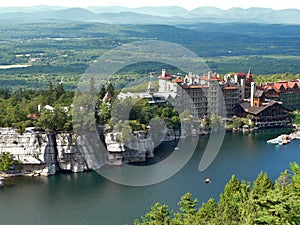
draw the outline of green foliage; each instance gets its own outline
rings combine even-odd
[[[111,109],[112,113],[111,113],[114,117],[112,126],[116,125],[120,121],[128,120],[126,117],[129,111],[129,123],[133,131],[141,130],[145,130],[147,126],[154,126],[154,127],[162,125],[165,126],[161,122],[162,119],[167,127],[171,127],[180,128],[180,117],[176,109],[172,106],[167,103],[157,105],[149,104],[147,99],[126,98],[121,100],[117,98],[113,103],[113,108]],[[100,111],[100,116],[104,112]]]
[[[11,154],[8,152],[4,152],[0,154],[0,171],[6,171],[12,169],[13,165],[14,165],[14,161]]]
[[[133,130],[132,129],[129,125],[129,121],[125,121],[122,126],[121,130],[122,136],[122,140],[127,146],[134,141],[134,138],[132,134]]]
[[[222,120],[222,117],[221,116],[217,116],[217,115],[213,113],[210,117],[209,120],[210,120],[209,125],[211,126],[208,128],[215,130],[217,130],[224,126],[224,124]]]
[[[272,82],[285,81],[289,81],[297,79],[300,79],[300,74],[294,74],[289,72],[285,72],[285,73],[276,74],[262,75],[258,75],[254,76],[254,79],[257,84],[263,84],[267,82]]]
[[[299,126],[300,122],[300,115],[298,112],[295,116],[295,121],[294,119],[296,125],[297,123]]]
[[[300,221],[300,166],[295,162],[290,164],[290,168],[293,174],[285,171],[279,176],[275,183],[268,177],[267,173],[261,172],[251,187],[249,183],[238,179],[233,175],[225,187],[223,192],[220,196],[220,200],[216,203],[214,199],[209,199],[206,203],[202,203],[201,207],[197,210],[197,199],[193,200],[190,193],[185,194],[181,199],[178,204],[180,208],[179,212],[175,212],[172,218],[168,206],[156,203],[151,212],[147,213],[141,220],[136,219],[134,224],[139,225],[149,224],[192,225],[203,225],[207,224],[212,225],[244,224],[253,225],[264,225],[268,224],[277,225],[286,224],[297,225]]]
[[[2,90],[3,98],[0,97],[0,126],[5,127],[12,127],[17,128],[22,131],[29,126],[41,126],[44,128],[63,130],[71,130],[71,115],[70,108],[67,113],[63,107],[68,107],[72,104],[74,93],[65,90],[63,84],[55,86],[50,82],[47,90],[20,90],[9,94],[6,90]],[[47,110],[42,110],[42,113],[38,112],[38,104],[42,108],[46,105],[51,105],[55,107],[54,114]]]
[[[108,122],[111,116],[111,107],[109,103],[103,102],[102,102],[100,106],[99,112],[98,115],[99,116],[98,121],[99,124],[103,124],[107,123],[107,120]]]
[[[186,194],[182,196],[178,204],[178,205],[180,208],[180,212],[174,214],[174,221],[176,221],[176,224],[190,224],[192,225],[196,215],[197,210],[196,206],[197,207],[198,200],[196,199],[193,200],[192,198],[192,194],[190,193],[186,193]]]
[[[41,116],[39,118],[37,122],[37,125],[41,127],[46,130],[46,129],[50,129],[51,131],[70,130],[71,130],[71,116],[66,112],[64,108],[60,107],[55,107],[53,111],[49,110],[46,109],[41,112]]]
[[[136,225],[165,225],[170,224],[170,215],[171,211],[169,209],[167,205],[162,205],[159,203],[154,203],[156,204],[152,207],[150,212],[148,213],[143,217],[142,218],[142,222],[141,222],[137,220],[133,223]]]
[[[191,49],[203,59],[214,72],[225,73],[232,71],[247,71],[251,66],[256,74],[270,74],[290,72],[299,72],[299,40],[295,38],[298,34],[298,26],[275,25],[263,26],[251,24],[222,24],[221,28],[218,24],[206,23],[179,25],[181,27],[160,25],[117,25],[98,23],[66,22],[43,22],[37,23],[33,21],[11,23],[1,22],[0,31],[0,40],[6,44],[1,45],[0,65],[28,65],[28,67],[3,69],[0,70],[0,88],[8,87],[16,90],[23,88],[45,89],[51,80],[55,85],[63,79],[66,90],[75,89],[81,74],[85,72],[89,65],[105,52],[126,43],[141,40],[156,39],[175,43]],[[112,81],[116,89],[121,89],[136,79],[141,77],[140,74],[147,74],[160,68],[166,67],[162,63],[144,62],[125,67],[114,75]],[[170,66],[165,68],[173,74],[182,71]],[[266,28],[269,32],[257,32]]]
[[[232,116],[232,122],[231,124],[233,128],[241,128],[245,125],[249,125],[249,120],[247,118],[243,118],[234,116],[233,118]]]

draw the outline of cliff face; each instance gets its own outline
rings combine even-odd
[[[40,173],[45,174],[54,174],[57,170],[55,157],[55,153],[53,147],[53,139],[44,134],[32,133],[27,132],[22,135],[16,132],[16,130],[9,128],[0,128],[0,152],[9,152],[18,160],[24,165],[25,170],[29,172],[29,165],[33,165],[35,170],[40,170]],[[41,165],[39,166],[34,166],[36,165]]]
[[[22,165],[22,172],[30,174],[51,175],[61,170],[65,170],[75,172],[80,172],[91,169],[97,168],[98,163],[94,156],[90,154],[93,151],[83,136],[75,137],[74,134],[69,133],[47,134],[47,133],[28,128],[24,133],[20,134],[15,129],[9,128],[0,128],[0,153],[5,152],[9,152],[13,155],[15,159],[20,161]],[[128,148],[122,142],[117,142],[116,133],[107,133],[105,136],[105,140],[107,147],[107,151],[108,163],[112,165],[119,165],[130,162],[146,161],[146,158],[153,157],[154,145],[152,139],[146,138],[139,138],[134,144],[133,148]]]
[[[74,136],[70,133],[65,133],[63,134],[58,134],[57,133],[56,138],[57,159],[60,169],[65,170],[69,170],[73,172],[81,172],[89,169],[84,156],[77,146],[77,141]]]
[[[121,133],[117,132],[113,133],[107,133],[105,136],[105,142],[107,146],[108,156],[108,160],[111,165],[120,165],[125,163],[146,161],[147,158],[151,158],[154,157],[154,144],[152,139],[151,136],[145,136],[136,138],[136,140],[131,142],[129,147],[124,144],[120,139],[122,139],[122,137]]]
[[[45,175],[51,175],[60,170],[69,170],[73,172],[80,172],[88,169],[84,158],[78,150],[73,139],[71,134],[47,134],[44,132],[36,131],[28,129],[22,134],[18,133],[15,129],[9,128],[0,128],[0,152],[9,152],[13,155],[15,159],[20,161],[23,168],[21,172]]]

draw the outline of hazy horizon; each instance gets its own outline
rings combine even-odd
[[[270,2],[269,0],[249,0],[245,1],[235,0],[231,1],[215,0],[211,1],[207,0],[197,1],[190,0],[180,1],[175,2],[171,0],[158,1],[154,0],[150,1],[150,0],[139,1],[129,0],[107,0],[101,1],[100,5],[98,0],[81,0],[77,1],[67,0],[25,0],[21,2],[21,4],[19,0],[12,0],[7,2],[0,2],[0,7],[21,7],[44,6],[50,6],[73,7],[78,7],[85,8],[93,6],[118,6],[131,8],[148,7],[175,6],[184,8],[188,10],[192,10],[199,7],[204,7],[206,6],[219,8],[225,10],[232,8],[243,8],[245,9],[254,7],[263,8],[271,8],[276,10],[287,9],[300,9],[300,1],[290,1],[274,0]]]

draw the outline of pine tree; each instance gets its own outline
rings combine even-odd
[[[254,182],[253,184],[252,193],[256,196],[260,196],[265,194],[270,190],[272,189],[274,185],[273,181],[269,178],[267,173],[260,172],[260,173],[257,178]]]
[[[134,224],[137,225],[166,225],[170,224],[170,220],[171,220],[170,216],[171,212],[166,204],[162,205],[159,203],[155,203],[153,207],[152,206],[151,211],[144,216],[142,218],[142,222],[138,221],[140,220],[135,220]]]

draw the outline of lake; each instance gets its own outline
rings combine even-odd
[[[279,146],[265,143],[269,139],[277,137],[284,130],[274,129],[268,129],[245,135],[238,133],[226,133],[221,149],[216,158],[209,168],[203,172],[198,172],[198,166],[207,142],[208,137],[200,137],[197,149],[188,164],[174,176],[164,182],[144,187],[134,187],[117,184],[107,180],[95,172],[88,172],[75,174],[63,173],[49,177],[22,177],[14,178],[9,181],[11,185],[0,189],[0,224],[15,225],[23,224],[30,225],[70,225],[108,225],[133,224],[134,219],[145,214],[155,202],[167,203],[171,209],[178,209],[177,204],[181,196],[187,192],[191,192],[193,196],[201,201],[206,201],[211,197],[218,198],[226,183],[234,173],[239,178],[249,181],[253,181],[261,170],[266,171],[273,180],[283,171],[287,169],[290,162],[300,162],[300,141],[296,140],[287,145]],[[174,149],[170,143],[165,143],[156,150],[157,160],[165,157]],[[203,182],[206,177],[210,177],[213,181],[207,185]]]

